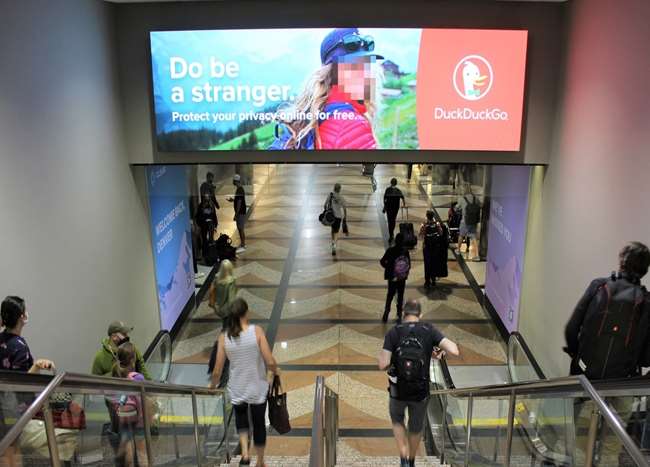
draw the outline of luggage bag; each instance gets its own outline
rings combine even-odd
[[[415,248],[417,244],[417,237],[415,233],[413,223],[408,222],[408,207],[402,207],[402,220],[404,220],[404,210],[406,210],[406,222],[401,222],[399,225],[399,231],[402,235],[404,239],[404,246],[409,249]]]

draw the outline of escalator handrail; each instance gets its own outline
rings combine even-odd
[[[453,381],[449,367],[447,361],[446,356],[443,355],[439,360],[446,387],[449,389],[455,389],[456,387]]]
[[[162,339],[166,336],[171,334],[166,330],[160,330],[154,338],[143,354],[143,358],[145,362],[147,362]]]
[[[601,415],[610,428],[617,436],[637,465],[644,466],[649,465],[641,451],[624,427],[620,419],[606,403],[588,379],[583,375],[551,379],[535,382],[513,383],[502,385],[495,385],[469,388],[438,390],[431,391],[431,395],[448,395],[459,398],[465,397],[508,396],[512,394],[519,395],[527,395],[576,386],[581,387],[583,391],[596,405]],[[647,388],[647,381],[628,379],[626,386],[633,386],[640,385]]]
[[[171,369],[172,361],[172,343],[171,334],[165,330],[160,330],[146,351],[143,357],[147,366],[148,366],[150,360],[158,346],[165,340],[169,343],[168,348],[168,355],[165,355],[162,363],[164,364],[162,373],[157,381],[165,383],[167,382]]]
[[[116,390],[151,393],[162,393],[184,395],[199,395],[212,396],[223,395],[225,391],[218,389],[210,389],[203,387],[165,384],[148,381],[135,381],[118,378],[62,372],[51,377],[50,381],[2,439],[0,443],[0,454],[4,453],[8,447],[12,445],[20,435],[27,424],[42,408],[45,402],[49,400],[50,395],[61,387],[69,388],[73,387],[86,388],[90,386],[93,391],[102,390],[118,391]],[[9,388],[3,388],[4,391],[11,391],[11,385],[19,386],[32,385],[41,387],[44,383],[44,375],[10,372],[0,372],[0,386],[9,384]]]
[[[531,350],[523,336],[519,332],[515,331],[511,332],[509,341],[508,346],[510,349],[510,339],[516,339],[520,345],[526,356],[526,357],[531,364],[537,375],[538,379],[547,379],[543,371],[537,361],[533,355]],[[510,350],[508,353],[508,357],[510,357]]]
[[[604,387],[608,390],[620,389],[630,390],[639,389],[648,390],[648,378],[628,378],[615,381],[596,381],[593,383],[589,382],[583,375],[576,375],[543,380],[481,386],[467,387],[452,389],[437,389],[430,392],[431,395],[439,395],[446,394],[455,397],[467,397],[471,394],[477,397],[496,396],[509,396],[513,390],[519,395],[539,394],[571,386],[578,387],[582,386],[582,379],[586,380],[588,384],[599,388]]]

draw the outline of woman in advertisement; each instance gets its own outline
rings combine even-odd
[[[375,60],[384,58],[374,52],[374,39],[370,36],[360,35],[357,28],[340,28],[332,31],[322,40],[320,53],[322,66],[310,78],[303,92],[289,109],[282,109],[293,119],[280,121],[281,132],[269,149],[305,149],[350,150],[377,149],[377,140],[373,131],[373,118],[377,109],[376,92]]]

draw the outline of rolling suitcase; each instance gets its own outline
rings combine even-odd
[[[403,237],[404,241],[404,246],[409,249],[415,248],[417,244],[417,237],[414,231],[413,223],[408,222],[408,207],[402,207],[402,220],[404,220],[404,210],[406,210],[406,222],[401,222],[399,225],[399,230]]]

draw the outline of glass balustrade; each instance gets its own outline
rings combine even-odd
[[[453,465],[482,466],[546,465],[565,466],[589,466],[646,465],[650,435],[647,420],[647,400],[650,390],[642,381],[624,381],[592,384],[583,377],[574,377],[528,383],[454,390],[433,390],[428,409],[429,423],[432,429],[432,438],[444,462]]]
[[[217,465],[227,459],[231,447],[226,436],[224,411],[226,407],[224,392],[198,388],[150,383],[137,383],[118,379],[64,374],[55,377],[1,374],[0,379],[0,406],[2,417],[3,438],[0,450],[0,465],[53,465],[57,466],[108,465]],[[19,463],[11,463],[11,456]],[[51,454],[52,449],[57,450],[56,455]]]

